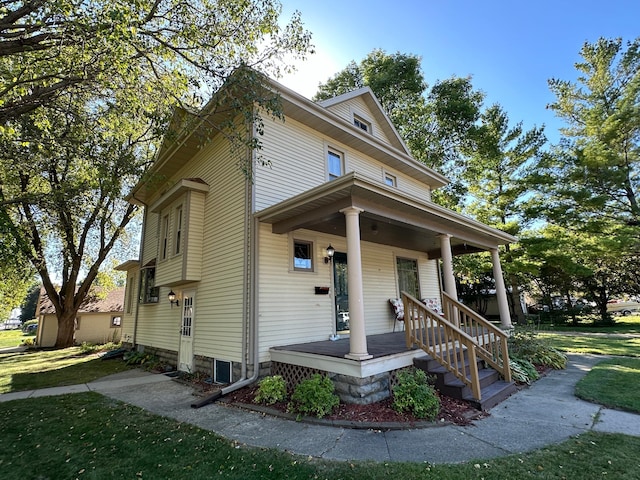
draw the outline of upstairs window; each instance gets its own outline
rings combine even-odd
[[[294,240],[293,253],[293,266],[295,271],[313,271],[313,243],[308,241]]]
[[[384,183],[389,186],[393,187],[397,187],[397,179],[395,176],[388,173],[384,173]]]
[[[327,150],[327,160],[328,176],[330,181],[336,179],[344,174],[344,163],[342,154],[334,150]]]
[[[371,131],[371,126],[370,122],[367,121],[357,115],[354,114],[354,125],[360,129],[366,132],[370,133]]]
[[[183,213],[182,204],[176,208],[175,229],[175,246],[174,251],[176,255],[180,254],[181,250],[181,236],[183,217]]]
[[[161,241],[161,257],[163,260],[167,258],[168,250],[169,244],[168,246],[169,238],[169,216],[165,215],[162,220]]]
[[[155,266],[151,267],[142,269],[141,290],[140,303],[158,303],[159,295],[159,287],[155,287]]]

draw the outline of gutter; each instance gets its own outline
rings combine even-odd
[[[245,214],[245,231],[247,232],[245,245],[244,284],[246,288],[243,310],[243,317],[247,320],[243,322],[243,344],[241,378],[235,382],[210,395],[191,404],[191,408],[199,408],[214,402],[222,397],[257,381],[260,373],[259,356],[258,316],[256,307],[258,269],[257,264],[258,251],[257,242],[259,235],[259,220],[253,216],[253,186],[252,177],[246,177],[245,200],[246,209]],[[247,359],[252,353],[253,372],[251,377],[247,378]],[[251,166],[253,166],[255,159],[253,150]]]

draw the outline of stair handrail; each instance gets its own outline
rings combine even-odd
[[[511,376],[508,349],[508,333],[493,324],[480,315],[445,292],[442,292],[443,310],[449,321],[457,326],[475,340],[477,345],[476,354],[490,366],[501,374],[506,382],[511,382]]]
[[[423,350],[461,381],[470,388],[474,397],[479,401],[481,400],[481,390],[476,355],[477,341],[437,312],[429,308],[423,303],[406,292],[401,292],[401,296],[404,306],[404,317],[406,344],[408,349],[415,345]],[[469,361],[465,363],[463,347],[467,350]]]

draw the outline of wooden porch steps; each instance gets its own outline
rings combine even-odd
[[[487,411],[507,398],[516,391],[516,386],[514,382],[506,382],[500,378],[499,374],[496,370],[486,367],[483,361],[478,360],[478,369],[481,391],[481,400],[475,399],[472,394],[471,389],[435,360],[427,356],[414,358],[414,365],[436,378],[435,379],[435,385],[438,391],[442,394],[454,398],[464,400],[469,402],[476,408],[480,410]],[[464,357],[466,362],[468,362],[468,357],[465,350]]]

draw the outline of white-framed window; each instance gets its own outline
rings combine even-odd
[[[387,172],[384,172],[384,178],[383,176],[384,182],[385,184],[392,187],[397,187],[397,177]]]
[[[366,132],[371,133],[371,123],[360,116],[356,114],[354,114],[354,125],[360,129]]]
[[[314,271],[313,252],[313,242],[305,240],[301,240],[293,239],[293,271],[303,271],[310,272]]]
[[[127,294],[126,307],[126,313],[132,313],[133,296],[134,294],[136,275],[128,276],[126,290]]]
[[[327,148],[327,164],[328,178],[330,181],[336,179],[344,174],[344,154],[332,148]]]
[[[168,254],[169,242],[169,214],[162,216],[161,240],[161,247],[160,245],[161,253],[161,259],[166,259]]]
[[[111,326],[112,328],[116,328],[121,327],[122,321],[122,317],[120,316],[112,316],[111,321]]]
[[[177,255],[181,253],[181,249],[183,216],[183,209],[181,204],[175,209],[175,230],[174,239],[175,243],[174,250],[174,254]]]
[[[145,268],[141,270],[141,288],[140,303],[158,303],[159,299],[159,287],[155,286],[155,267],[151,267]]]

